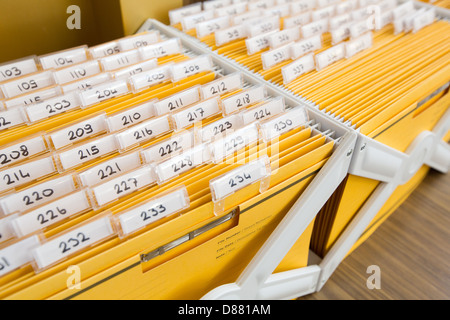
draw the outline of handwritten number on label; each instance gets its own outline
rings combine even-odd
[[[40,214],[37,216],[37,220],[42,224],[48,223],[50,221],[58,218],[59,217],[58,213],[61,215],[63,215],[67,213],[67,210],[65,209],[60,209],[58,206],[56,209],[57,213],[53,210],[49,210],[44,213],[46,214]]]
[[[154,208],[150,208],[150,209],[146,211],[142,211],[140,215],[143,221],[145,221],[152,218],[153,217],[157,216],[157,215],[165,212],[167,208],[162,205],[160,205]]]
[[[65,253],[78,246],[79,244],[87,241],[91,239],[88,236],[81,232],[80,232],[73,238],[69,238],[66,243],[66,241],[61,241],[59,245],[59,248],[62,249],[62,253]]]
[[[251,179],[251,175],[247,173],[244,172],[242,175],[239,174],[229,180],[229,183],[231,187],[234,187],[240,184],[246,180]]]

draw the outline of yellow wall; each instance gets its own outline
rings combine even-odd
[[[169,10],[183,6],[183,0],[149,0],[145,1],[141,0],[121,0],[121,4],[123,15],[123,22],[125,35],[133,34],[147,18],[152,17],[166,24],[169,24],[168,13]]]
[[[154,18],[167,23],[168,10],[182,6],[184,0],[50,0],[0,0],[0,38],[2,42],[0,53],[0,63],[34,54],[39,55],[86,44],[90,46],[104,42],[134,33],[147,18]],[[81,15],[81,29],[68,29],[66,23],[71,14],[66,12],[69,5],[76,5],[80,7]]]

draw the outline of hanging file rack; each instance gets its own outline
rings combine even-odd
[[[323,259],[311,254],[313,258],[310,266],[280,274],[271,274],[277,264],[290,247],[293,239],[287,239],[295,233],[296,226],[301,225],[301,214],[312,200],[306,198],[313,195],[306,192],[302,195],[254,258],[237,281],[217,288],[204,296],[204,299],[290,299],[320,290],[337,267],[397,187],[409,181],[424,164],[442,173],[447,173],[450,165],[450,147],[442,140],[450,128],[450,113],[448,110],[432,131],[425,131],[418,135],[405,152],[401,152],[364,135],[347,123],[344,124],[357,134],[357,141],[353,149],[347,151],[352,160],[347,173],[361,177],[375,180],[381,182]],[[223,55],[218,56],[225,61],[241,69],[250,76],[268,85],[296,101],[325,116],[333,122],[338,123],[343,122],[331,114],[319,111],[313,103],[291,92],[280,85],[267,81],[260,75],[253,72],[248,68]],[[207,45],[173,27],[174,32],[199,49],[214,53]],[[450,18],[449,10],[436,7],[436,14],[443,18]],[[415,2],[416,7],[432,7],[431,5]],[[326,188],[316,189],[325,192]],[[320,184],[320,178],[314,182]]]
[[[30,287],[22,287],[16,292],[12,292],[12,296],[17,298],[49,294],[48,298],[61,298],[68,299],[80,297],[85,297],[83,293],[91,294],[90,289],[109,285],[114,282],[114,277],[127,272],[143,272],[143,265],[149,262],[155,257],[171,250],[184,243],[204,234],[209,228],[231,220],[235,215],[235,211],[212,222],[181,236],[181,237],[167,243],[156,250],[143,251],[125,261],[120,260],[125,258],[116,256],[127,244],[121,245],[121,249],[112,248],[113,253],[109,252],[89,259],[80,263],[91,272],[83,281],[88,287],[78,292],[67,289],[65,280],[66,272],[62,270],[47,270],[55,267],[54,261],[47,260],[53,258],[45,254],[45,248],[37,252],[40,261],[36,261],[39,272],[37,282],[31,282]],[[319,170],[313,181],[320,178],[320,182],[313,183],[314,190],[308,192],[317,194],[308,206],[301,219],[302,221],[292,239],[297,239],[311,222],[321,207],[343,179],[349,167],[351,155],[356,139],[356,134],[342,124],[334,122],[321,113],[312,109],[307,111],[308,122],[304,124],[316,135],[322,136],[333,148],[330,158],[325,162],[323,169]],[[197,48],[182,40],[182,44],[185,49],[184,54],[200,58],[209,57],[213,65],[214,72],[224,75],[232,75],[241,70],[222,59]],[[245,84],[244,88],[263,86],[268,96],[283,98],[287,107],[293,110],[296,106],[304,107],[298,101],[271,87],[267,87],[261,82],[249,74],[241,72]],[[112,221],[107,210],[104,216],[97,221],[104,232],[104,239],[117,236],[114,228],[110,229]],[[161,35],[170,38],[177,37],[172,31],[156,21],[149,21],[145,28],[159,31]],[[94,260],[101,265],[115,261],[114,267],[98,270],[96,274],[92,269],[99,268],[93,261]],[[52,283],[60,288],[58,292],[49,293],[53,286],[46,286],[44,294],[41,289],[46,284]],[[99,198],[94,195],[96,208],[109,201],[108,193],[103,193],[106,197],[103,202],[99,204]],[[123,159],[129,155],[125,150],[128,144],[123,143]],[[89,174],[79,178],[89,185]],[[142,166],[136,170],[148,172],[149,166]],[[181,196],[179,208],[184,208],[186,204]],[[163,181],[167,176],[161,175],[156,178]],[[56,136],[52,136],[52,143],[56,143]],[[93,228],[93,224],[79,226]],[[90,188],[94,193],[101,189]],[[76,232],[87,229],[70,229]],[[126,238],[126,232],[118,236]],[[125,221],[127,211],[121,218]],[[99,119],[104,119],[104,115],[100,114]],[[114,125],[109,120],[107,125]],[[265,179],[261,179],[257,182],[262,183]],[[130,230],[135,230],[130,223]],[[125,262],[130,264],[123,268]],[[34,236],[31,240],[38,240]],[[91,262],[92,266],[85,266]],[[53,244],[49,241],[49,247]],[[150,244],[140,244],[146,246]],[[318,192],[320,188],[324,189]]]
[[[320,267],[313,265],[298,269],[282,272],[272,275],[273,271],[284,256],[298,238],[315,217],[318,212],[347,174],[354,148],[356,133],[342,124],[331,119],[316,109],[308,108],[309,116],[320,124],[321,130],[333,130],[339,138],[339,145],[328,162],[292,208],[268,240],[241,277],[246,284],[240,286],[235,284],[221,286],[209,294],[205,295],[204,299],[216,299],[220,297],[232,299],[287,299],[301,296],[315,291],[320,271]],[[249,82],[266,85],[266,82],[220,56],[214,55],[205,48],[194,43],[178,32],[153,19],[149,19],[141,27],[138,32],[156,28],[173,37],[179,37],[184,45],[201,54],[211,53],[213,60],[229,73],[239,70],[244,73]],[[309,107],[307,103],[298,99],[286,91],[269,85],[268,90],[271,94],[283,96],[288,105],[301,105]],[[257,261],[259,257],[262,261]]]

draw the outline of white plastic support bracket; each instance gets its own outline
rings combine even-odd
[[[398,186],[405,183],[411,179],[423,165],[427,165],[434,169],[444,173],[448,172],[450,165],[450,146],[441,139],[450,129],[450,109],[445,114],[432,131],[425,131],[418,135],[408,148],[406,152],[402,153],[395,150],[366,137],[359,139],[356,145],[356,153],[350,167],[350,173],[369,178],[376,179],[381,182],[324,258],[320,263],[321,272],[316,291],[320,290],[376,215]]]
[[[395,183],[399,185],[403,184],[410,180],[420,167],[425,164],[436,170],[443,172],[447,172],[450,164],[450,148],[446,142],[442,141],[443,137],[450,128],[450,110],[448,110],[432,131],[425,131],[419,134],[404,153],[363,135],[359,135],[355,148],[355,152],[348,173],[358,176],[385,182]]]
[[[276,300],[289,299],[314,292],[320,271],[318,265],[272,274],[275,269],[307,227],[347,174],[356,138],[356,133],[349,131],[342,139],[339,146],[308,187],[297,200],[251,261],[235,283],[225,284],[214,289],[205,295],[202,299],[209,300],[254,300],[269,299]]]

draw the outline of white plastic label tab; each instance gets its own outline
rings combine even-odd
[[[206,21],[198,23],[195,27],[196,29],[196,35],[199,39],[200,38],[204,37],[217,31],[217,30],[221,30],[229,27],[230,25],[230,20],[228,16],[223,16]]]
[[[266,70],[284,61],[288,60],[291,56],[290,51],[291,46],[293,43],[291,42],[281,47],[262,53],[261,56],[263,67]]]
[[[55,200],[48,204],[19,216],[11,222],[12,227],[15,233],[18,237],[22,237],[55,224],[74,215],[85,211],[91,207],[85,191],[81,190],[56,200]]]
[[[60,69],[54,72],[55,79],[57,80],[59,84],[63,84],[81,79],[87,77],[92,76],[101,72],[101,69],[98,60],[89,60],[89,61],[75,65]]]
[[[13,108],[13,109],[0,112],[0,131],[5,129],[19,125],[25,123],[25,120],[23,112],[24,111],[19,108]]]
[[[432,24],[435,19],[435,12],[434,8],[430,8],[424,12],[419,14],[413,18],[412,24],[412,32],[414,33],[418,31],[426,26]]]
[[[392,10],[389,11],[385,12],[384,12],[377,18],[375,20],[376,25],[376,29],[379,30],[387,25],[391,23],[393,23],[393,17]]]
[[[358,6],[357,0],[348,0],[336,4],[336,14],[339,15],[347,13],[349,13],[357,8]]]
[[[400,19],[401,18],[411,12],[414,11],[414,6],[413,1],[408,1],[404,3],[399,5],[394,9],[393,10],[393,19],[396,20]]]
[[[243,125],[247,125],[253,122],[272,117],[285,111],[284,97],[277,97],[272,100],[268,102],[244,111],[242,112],[241,117]]]
[[[211,180],[210,187],[214,202],[222,200],[236,192],[258,181],[260,181],[270,176],[271,173],[269,160],[267,156],[265,156],[241,166],[223,175]]]
[[[199,87],[196,86],[191,88],[175,94],[169,97],[155,103],[154,108],[156,115],[163,115],[185,107],[194,103],[200,101]]]
[[[226,134],[231,131],[236,130],[239,126],[239,117],[235,114],[225,117],[218,120],[206,126],[199,129],[198,135],[203,143],[211,140],[215,137],[221,136]]]
[[[371,31],[374,28],[369,26],[372,24],[370,18],[367,19],[354,23],[350,24],[349,29],[351,38],[357,38],[367,32]]]
[[[115,54],[120,52],[120,49],[117,41],[112,41],[105,43],[92,47],[88,48],[89,53],[93,59],[98,59],[107,56]]]
[[[39,60],[41,64],[43,69],[52,69],[52,68],[56,69],[70,65],[79,63],[88,60],[86,46],[79,47],[51,54],[40,57]]]
[[[318,9],[317,9],[311,12],[312,21],[316,21],[324,19],[328,19],[335,15],[335,6],[330,6]]]
[[[100,63],[104,71],[110,71],[119,69],[140,62],[141,60],[140,54],[138,49],[134,49],[127,51],[118,53],[110,56],[104,57],[100,59]]]
[[[31,187],[15,193],[6,196],[0,199],[0,207],[4,216],[15,212],[21,212],[29,210],[35,207],[49,202],[55,199],[75,191],[76,188],[72,174],[59,177],[43,182]]]
[[[145,61],[120,69],[113,73],[113,77],[116,79],[124,78],[128,78],[134,75],[139,74],[145,71],[151,70],[157,66],[157,59],[153,59]]]
[[[279,31],[278,30],[274,30],[267,33],[265,33],[246,39],[245,40],[248,55],[252,55],[253,54],[269,47],[270,46],[269,41],[269,36],[274,34]]]
[[[178,154],[187,150],[193,147],[194,141],[194,137],[192,131],[186,131],[180,134],[175,135],[167,139],[160,143],[158,143],[141,151],[142,156],[145,162],[148,163],[158,162],[171,156]]]
[[[129,78],[132,88],[134,92],[138,92],[142,90],[166,81],[170,81],[171,79],[170,66],[171,64],[165,65],[134,75]]]
[[[283,27],[286,28],[292,28],[296,26],[300,27],[307,24],[311,22],[311,14],[310,12],[306,12],[304,13],[298,14],[291,17],[287,17],[283,19]]]
[[[120,156],[115,157],[109,160],[103,162],[78,174],[80,180],[82,185],[86,187],[90,187],[103,182],[116,176],[138,168],[141,164],[140,156],[138,151],[136,151],[131,153]]]
[[[0,84],[0,88],[4,94],[5,98],[12,98],[23,94],[50,86],[54,85],[56,83],[52,71],[42,71],[36,73],[8,81],[2,84]]]
[[[156,43],[160,40],[159,33],[155,31],[150,31],[152,32],[144,32],[134,35],[119,39],[118,42],[120,50],[123,51],[131,50],[137,48],[147,46]]]
[[[230,16],[232,23],[231,25],[238,25],[243,23],[247,20],[255,18],[260,16],[264,13],[263,12],[262,10],[253,10],[255,11],[250,11],[237,15]]]
[[[216,163],[220,163],[223,159],[239,150],[240,150],[253,143],[257,142],[259,137],[258,129],[256,124],[251,124],[227,135],[221,139],[215,141],[211,144],[211,148],[213,156],[213,161]]]
[[[186,188],[184,187],[169,193],[150,200],[119,215],[117,218],[121,228],[121,235],[126,236],[131,234],[164,217],[174,214],[189,207],[190,203]]]
[[[195,28],[198,23],[210,20],[214,18],[214,11],[212,10],[207,10],[196,14],[184,17],[181,21],[182,29],[185,31],[187,31]]]
[[[324,51],[323,51],[315,56],[316,68],[318,71],[345,57],[345,43],[341,43],[339,44],[334,46]]]
[[[155,166],[155,172],[157,176],[158,183],[163,183],[204,163],[210,160],[210,155],[208,147],[205,143],[196,147],[190,149],[168,160],[162,162]]]
[[[339,0],[317,0],[317,3],[318,7],[322,8],[323,7],[331,6],[336,4],[341,1]]]
[[[306,112],[303,107],[295,107],[295,108],[277,117],[268,120],[262,123],[260,126],[261,131],[264,141],[268,142],[277,137],[291,130],[299,127],[304,124],[308,121],[308,117]]]
[[[271,17],[267,17],[261,22],[254,24],[249,24],[247,30],[249,37],[253,37],[260,34],[269,32],[275,30],[279,30],[280,28],[280,18],[277,16],[273,16]]]
[[[298,13],[310,11],[316,8],[316,0],[301,0],[299,1],[295,1],[290,3],[291,9],[290,7],[291,13],[292,15]]]
[[[370,7],[364,7],[351,11],[350,13],[354,21],[360,21],[366,19],[370,16],[374,14],[375,14],[374,9],[377,7],[373,6],[368,6]]]
[[[124,131],[116,134],[116,138],[119,144],[120,150],[125,150],[142,142],[147,141],[171,130],[168,115],[163,116],[158,118],[148,120],[136,125],[135,125]]]
[[[291,82],[302,75],[311,71],[315,70],[315,65],[313,52],[309,54],[300,58],[289,64],[281,68],[283,79],[283,84],[287,84]]]
[[[424,7],[419,9],[408,13],[408,14],[400,19],[398,20],[402,21],[403,25],[403,32],[408,32],[412,31],[413,25],[413,19],[418,16],[419,16],[425,12],[426,12],[426,7],[425,9]]]
[[[114,135],[108,135],[86,143],[82,145],[76,147],[59,153],[59,158],[62,168],[65,170],[76,167],[84,163],[103,156],[113,152],[117,150]]]
[[[10,222],[18,216],[18,214],[13,214],[8,216],[1,219],[0,220],[0,243],[4,242],[11,239],[15,237],[15,235],[11,227]]]
[[[80,103],[78,99],[78,95],[73,92],[69,92],[69,93],[34,104],[25,107],[25,111],[28,118],[30,122],[36,122],[68,111],[73,110],[80,107]]]
[[[290,13],[290,8],[289,4],[285,3],[286,4],[281,4],[276,6],[270,7],[267,10],[268,14],[275,15],[281,18],[288,16]]]
[[[238,93],[226,98],[226,99],[222,100],[223,113],[226,115],[236,112],[248,106],[260,101],[264,100],[265,96],[265,88],[263,85],[259,85],[259,86],[245,90],[245,91]]]
[[[34,235],[35,236],[30,237],[8,246],[1,250],[0,251],[0,276],[2,276],[29,263],[34,259],[30,251],[35,248],[40,244],[38,236]]]
[[[185,6],[181,8],[172,10],[169,10],[168,15],[169,13],[170,24],[173,25],[181,22],[182,18],[186,16],[195,14],[201,12],[202,8],[202,4],[200,3],[196,3],[191,5]]]
[[[110,74],[108,73],[101,73],[81,80],[75,81],[65,85],[61,86],[63,92],[66,93],[73,91],[80,90],[84,90],[92,87],[109,81],[112,79]]]
[[[59,130],[54,132],[49,133],[48,135],[55,149],[59,149],[85,139],[106,131],[106,114],[101,114],[96,116],[95,116]]]
[[[131,126],[146,120],[154,116],[153,109],[154,101],[156,100],[151,100],[136,106],[127,109],[109,116],[106,120],[109,132],[114,132]]]
[[[0,192],[15,188],[38,179],[48,175],[52,173],[56,172],[56,168],[54,164],[53,157],[48,157],[32,161],[9,168],[2,170],[0,174]]]
[[[255,1],[249,1],[248,6],[248,10],[267,9],[274,6],[275,4],[275,0],[259,0]]]
[[[139,50],[142,60],[147,60],[153,58],[158,58],[162,57],[176,54],[181,53],[182,47],[179,38],[172,38],[155,44],[139,48]]]
[[[201,95],[203,99],[208,99],[212,97],[216,96],[242,88],[243,83],[242,76],[240,72],[236,72],[222,77],[214,81],[208,83],[204,85],[200,88]]]
[[[58,86],[54,86],[46,89],[39,90],[37,91],[33,91],[28,94],[23,95],[4,101],[4,103],[7,109],[12,109],[10,108],[21,106],[28,105],[41,102],[46,100],[57,96],[61,94],[61,90]]]
[[[42,244],[33,250],[32,252],[36,266],[34,267],[38,270],[46,268],[84,249],[94,245],[114,235],[115,233],[109,216],[106,216],[85,224],[51,240]]]
[[[119,80],[111,81],[107,83],[98,85],[83,91],[79,92],[79,96],[81,103],[83,107],[87,107],[101,102],[110,99],[129,93],[129,90],[127,82],[124,78]]]
[[[43,136],[40,135],[9,146],[0,150],[0,168],[7,166],[10,166],[18,162],[28,158],[42,153],[47,150],[47,147]]]
[[[352,18],[350,14],[346,13],[348,14],[344,14],[334,17],[332,17],[329,22],[330,24],[330,30],[333,30],[345,25],[346,25],[352,22]]]
[[[350,30],[349,26],[351,25],[346,25],[330,31],[332,32],[329,33],[331,33],[332,45],[335,45],[341,42],[350,38]]]
[[[8,80],[29,74],[37,72],[38,70],[34,56],[29,58],[27,58],[10,62],[0,65],[0,81],[4,81]]]
[[[204,10],[208,10],[220,8],[230,5],[232,1],[230,0],[209,0],[211,1],[206,1],[202,3],[203,7]]]
[[[227,6],[219,7],[221,8],[216,8],[214,12],[215,16],[233,16],[237,15],[242,14],[246,12],[247,6],[247,4],[243,2],[244,3],[234,3],[233,1],[233,4]]]
[[[183,109],[180,111],[172,114],[172,120],[177,130],[187,127],[204,119],[208,118],[221,112],[219,105],[219,97],[213,97],[213,98],[200,102],[190,107]]]
[[[236,25],[231,27],[216,31],[214,34],[215,34],[215,38],[216,46],[220,47],[221,46],[235,40],[246,38],[247,34],[246,27],[243,25]]]
[[[150,166],[144,166],[140,168],[121,175],[91,188],[92,193],[95,197],[98,206],[100,207],[115,200],[148,186],[152,185],[155,181]]]
[[[362,51],[367,49],[371,47],[373,42],[373,37],[371,32],[369,32],[355,39],[349,41],[345,43],[345,46],[346,58],[349,58]]]
[[[269,43],[271,48],[274,49],[282,46],[293,41],[297,41],[300,37],[300,31],[299,27],[294,27],[286,29],[280,31],[273,34],[268,37]]]
[[[291,49],[291,57],[292,59],[296,59],[308,53],[313,52],[322,48],[322,44],[321,35],[317,35],[303,40],[301,40],[292,44]]]
[[[303,38],[308,38],[312,37],[316,35],[320,35],[328,31],[329,30],[329,26],[328,19],[321,19],[323,20],[318,20],[305,25],[300,28]]]
[[[210,55],[203,55],[196,58],[194,58],[175,64],[171,65],[170,69],[171,69],[172,80],[175,82],[179,81],[193,75],[206,71],[211,71],[213,66]]]

